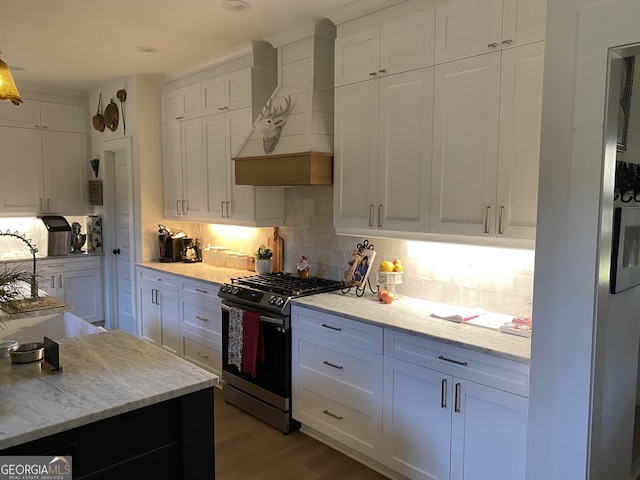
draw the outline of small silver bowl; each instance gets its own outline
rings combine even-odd
[[[44,357],[44,343],[40,342],[29,342],[9,347],[8,352],[12,363],[17,364],[22,364],[34,362],[42,360]]]
[[[18,342],[14,340],[7,340],[3,341],[0,341],[0,358],[4,358],[9,356],[8,351],[9,348],[19,344],[18,343]]]

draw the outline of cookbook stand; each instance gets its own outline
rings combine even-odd
[[[356,297],[362,297],[368,288],[373,294],[377,294],[379,290],[379,286],[376,286],[376,291],[372,288],[369,275],[375,254],[374,245],[369,243],[369,242],[366,238],[361,244],[357,244],[354,253],[354,257],[343,279],[343,283],[344,285],[341,290],[344,295],[350,292],[351,288],[355,288]],[[366,254],[371,258],[368,269],[365,274],[365,280],[359,285],[355,284],[354,275],[357,265],[357,259],[362,257]]]

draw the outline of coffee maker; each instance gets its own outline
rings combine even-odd
[[[173,232],[166,226],[159,224],[159,242],[160,262],[166,263],[171,262],[182,262],[184,259],[184,241],[185,235],[183,231]]]
[[[188,263],[202,262],[202,255],[200,241],[198,238],[184,238],[183,243],[184,247],[182,253],[183,258],[183,262]]]

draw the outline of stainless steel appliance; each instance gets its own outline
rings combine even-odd
[[[72,229],[67,220],[62,216],[43,216],[40,217],[48,231],[48,256],[60,256],[69,254],[71,250]]]
[[[186,236],[183,231],[173,232],[166,226],[159,224],[159,237],[158,235],[159,246],[160,262],[182,262],[184,259],[184,239]]]
[[[338,290],[342,287],[342,282],[311,277],[301,278],[282,273],[273,273],[232,279],[231,283],[223,284],[220,289],[218,295],[222,300],[222,341],[223,345],[222,372],[223,394],[225,401],[246,411],[283,432],[288,433],[299,428],[300,424],[291,417],[291,299],[299,297]],[[230,316],[234,309],[258,314],[260,318],[260,327],[264,349],[262,362],[258,362],[255,377],[249,373],[241,371],[234,365],[229,363],[229,330]]]

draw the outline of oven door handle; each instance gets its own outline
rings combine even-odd
[[[277,318],[261,315],[260,316],[260,321],[261,321],[272,324],[279,325],[283,326],[285,322],[282,318]],[[231,311],[232,307],[229,306],[223,303],[221,305],[222,310],[229,312]]]

